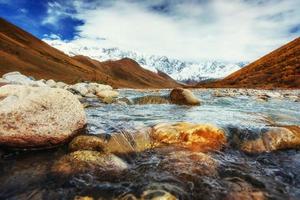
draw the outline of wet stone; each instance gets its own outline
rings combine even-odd
[[[243,141],[240,145],[241,150],[242,150],[248,153],[254,153],[269,152],[277,150],[288,149],[299,149],[300,147],[300,128],[297,126],[286,126],[282,127],[272,127],[270,128],[266,131],[261,133],[260,137],[256,139]]]
[[[117,173],[127,169],[128,165],[123,160],[116,156],[112,154],[99,152],[95,151],[82,150],[80,151],[76,151],[66,155],[53,164],[52,168],[52,172],[57,175],[68,175],[86,172],[104,172]]]
[[[166,144],[170,144],[182,146],[194,151],[220,150],[226,143],[226,137],[225,132],[221,129],[212,125],[206,124],[196,124],[184,122],[181,122],[173,124],[159,124],[153,127],[152,131],[151,136],[155,142],[155,145],[159,145],[158,146]]]
[[[170,102],[168,98],[169,97],[161,96],[146,96],[142,97],[138,97],[133,100],[135,104],[141,104],[139,105],[150,104],[169,104]]]

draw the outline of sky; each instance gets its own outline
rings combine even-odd
[[[193,61],[212,60],[235,61],[252,61],[290,41],[300,36],[300,0],[0,0],[0,16],[17,25],[41,39],[48,41],[58,41],[67,45],[106,48],[117,47],[123,50],[153,55],[161,55],[179,59]]]

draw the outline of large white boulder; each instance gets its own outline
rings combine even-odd
[[[86,117],[83,107],[76,97],[68,91],[61,89],[57,89],[46,87],[35,87],[15,85],[5,85],[0,88],[0,145],[15,147],[28,148],[50,147],[64,142],[85,126],[86,122]]]

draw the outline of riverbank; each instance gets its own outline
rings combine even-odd
[[[19,150],[1,147],[1,182],[0,197],[6,199],[79,199],[85,197],[91,199],[150,199],[156,197],[162,199],[295,199],[299,198],[300,172],[299,153],[300,135],[299,129],[300,121],[299,90],[276,90],[224,89],[202,89],[192,90],[194,97],[200,101],[198,105],[180,105],[171,103],[170,90],[115,90],[102,86],[116,95],[107,103],[98,95],[91,96],[86,90],[92,83],[82,83],[75,93],[72,86],[64,86],[68,89],[57,88],[72,93],[72,99],[65,103],[78,102],[86,118],[86,129],[53,149],[33,150]],[[67,119],[69,114],[77,116],[67,109],[64,116],[59,112],[55,113],[64,118],[66,123],[75,122]],[[62,96],[58,95],[50,105],[56,105],[64,100],[59,100]],[[48,90],[49,86],[40,87],[32,85],[36,88]],[[57,82],[52,89],[56,89]]]

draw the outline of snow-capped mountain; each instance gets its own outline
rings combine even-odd
[[[143,67],[154,72],[161,71],[167,74],[176,80],[183,82],[197,82],[208,79],[217,79],[222,78],[243,67],[246,63],[242,62],[236,63],[232,63],[216,61],[207,61],[199,62],[183,61],[176,59],[169,58],[165,56],[148,55],[134,52],[132,51],[125,51],[118,48],[100,48],[95,46],[90,47],[74,45],[71,43],[67,43],[60,40],[43,40],[52,46],[63,51],[67,54],[71,56],[78,55],[84,55],[100,61],[113,60],[124,58],[130,58],[136,61]]]

